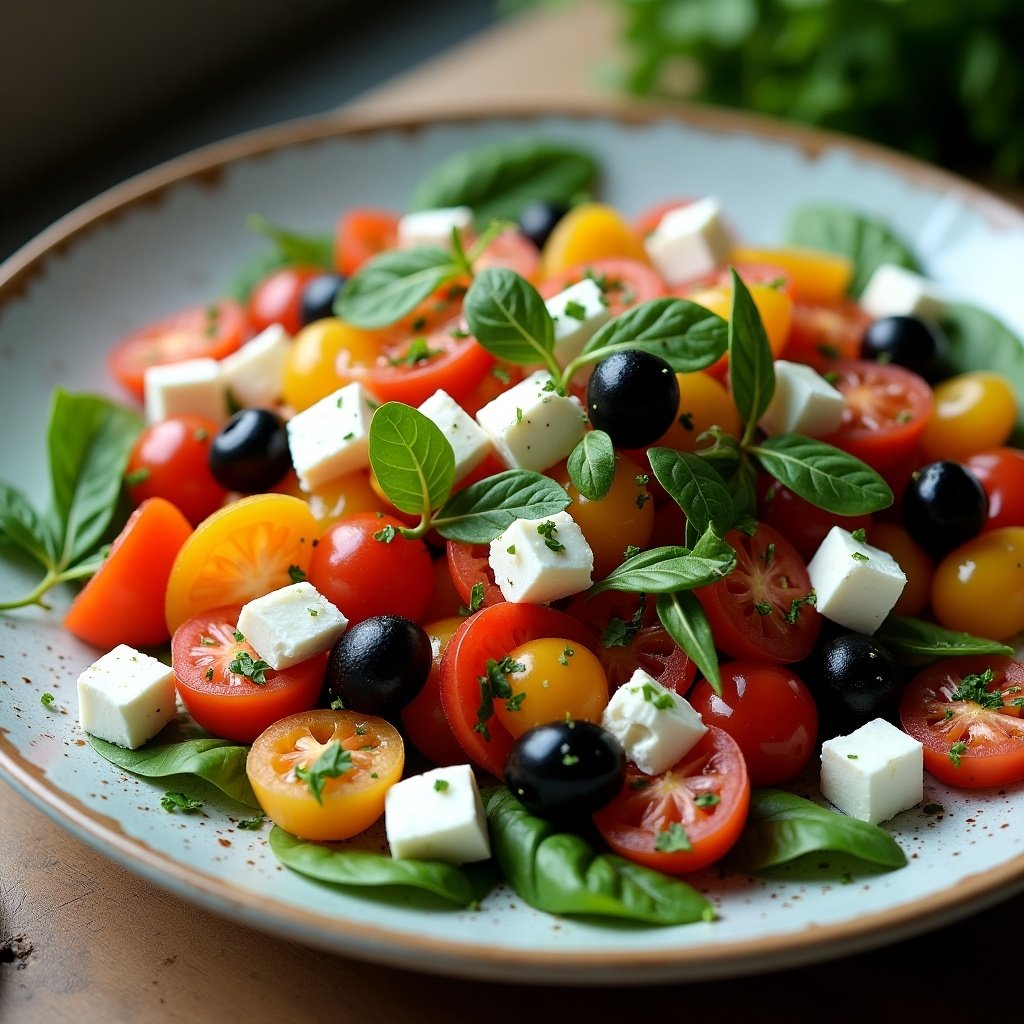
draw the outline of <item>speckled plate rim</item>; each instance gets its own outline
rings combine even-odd
[[[542,983],[581,981],[594,984],[683,981],[754,973],[818,961],[887,944],[946,924],[1024,891],[1024,856],[1017,856],[915,902],[845,922],[808,926],[784,935],[703,948],[586,952],[520,951],[434,938],[430,941],[361,921],[357,938],[346,936],[336,917],[315,913],[223,883],[126,834],[116,819],[101,814],[60,790],[40,769],[21,754],[0,725],[0,772],[25,798],[71,832],[127,868],[189,900],[244,923],[312,945],[375,962],[457,976],[516,979]],[[810,160],[837,149],[858,161],[882,167],[904,179],[955,195],[996,229],[1024,229],[1024,214],[1009,203],[952,174],[866,142],[731,111],[692,107],[630,107],[596,100],[540,107],[533,104],[478,107],[468,103],[428,117],[377,116],[346,112],[296,120],[230,138],[179,157],[116,186],[63,217],[0,265],[0,306],[19,294],[53,255],[66,250],[90,230],[137,205],[158,201],[164,191],[189,180],[214,183],[226,166],[282,149],[335,138],[391,131],[417,132],[439,124],[505,120],[526,122],[545,117],[606,120],[634,126],[670,120],[713,134],[743,134],[797,146]]]

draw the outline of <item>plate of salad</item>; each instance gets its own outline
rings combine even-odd
[[[272,933],[351,956],[444,974],[566,983],[673,981],[751,973],[871,948],[949,922],[1024,889],[1024,838],[1010,820],[1024,808],[1022,553],[1024,549],[1024,315],[1015,286],[1024,276],[1024,214],[963,181],[870,146],[735,116],[684,115],[624,119],[583,110],[366,123],[334,118],[293,123],[210,147],[136,178],[71,214],[0,267],[4,459],[0,492],[0,771],[39,808],[114,859],[187,898]]]

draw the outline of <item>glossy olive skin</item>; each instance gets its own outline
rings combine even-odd
[[[570,211],[568,206],[537,201],[532,203],[523,208],[518,219],[519,231],[539,248],[543,247],[556,225]]]
[[[248,408],[235,413],[212,440],[208,452],[209,467],[214,478],[228,490],[244,493],[254,493],[267,490],[280,481],[292,467],[284,420],[274,412],[266,409]]]
[[[667,362],[655,355],[637,350],[625,350],[614,354],[597,364],[587,386],[587,411],[593,427],[608,433],[616,447],[639,448],[656,442],[676,418],[679,400],[679,385],[675,374]]]
[[[325,273],[311,279],[305,286],[300,297],[299,310],[300,324],[304,326],[315,321],[333,316],[333,307],[337,294],[346,280],[343,276],[333,273]]]
[[[945,332],[934,322],[915,316],[891,316],[878,319],[868,326],[862,339],[861,354],[864,359],[891,362],[913,371],[932,383],[940,379],[943,374],[949,345]]]
[[[585,818],[611,802],[621,791],[626,774],[626,759],[622,747],[610,733],[599,725],[582,720],[553,722],[536,726],[519,737],[505,764],[505,782],[512,793],[532,814],[553,820],[573,820]]]
[[[393,716],[417,697],[428,678],[432,663],[432,651],[429,637],[421,627],[410,619],[396,615],[376,615],[351,626],[337,641],[328,659],[326,681],[331,698],[341,701],[345,709],[385,717]]]
[[[988,498],[983,486],[973,472],[960,463],[949,460],[941,460],[926,465],[913,473],[902,499],[901,513],[904,526],[912,538],[936,560],[978,534],[986,523],[988,512]]]

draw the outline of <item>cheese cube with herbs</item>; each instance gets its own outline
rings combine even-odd
[[[646,252],[653,265],[669,285],[673,286],[706,275],[726,262],[731,251],[732,243],[722,218],[719,202],[710,196],[668,211],[644,242]]]
[[[808,365],[778,359],[774,364],[776,386],[769,404],[758,424],[770,435],[793,433],[814,437],[823,437],[836,431],[841,423],[845,406],[844,395]]]
[[[357,381],[334,392],[292,417],[287,423],[287,434],[292,463],[304,491],[316,490],[340,475],[369,466],[368,431],[375,406],[369,394]]]
[[[96,661],[79,676],[77,683],[80,725],[84,731],[98,738],[125,748],[137,749],[154,736],[176,716],[176,695],[173,670],[158,660],[122,644]]]
[[[873,634],[895,605],[907,582],[903,570],[888,552],[872,546],[840,527],[834,526],[826,536],[807,566],[818,612],[834,622],[860,633]]]
[[[593,553],[580,528],[566,511],[561,511],[543,519],[517,519],[501,534],[490,543],[489,561],[496,583],[508,602],[543,604],[581,592],[590,586],[593,569]]]
[[[586,431],[586,415],[582,404],[575,396],[559,394],[555,382],[547,371],[537,371],[481,408],[476,415],[477,422],[488,435],[497,454],[508,468],[519,468],[542,472],[569,455]]]
[[[480,464],[491,450],[491,440],[474,419],[449,395],[444,390],[438,390],[419,406],[418,410],[437,425],[451,444],[455,460],[455,484],[460,481]]]
[[[884,719],[878,718],[867,723],[848,735],[829,739],[822,744],[820,788],[823,796],[844,813],[854,818],[876,824],[916,805],[923,799],[923,748],[921,743]]]
[[[198,358],[167,364],[159,364],[146,369],[144,375],[144,400],[146,421],[150,423],[160,422],[172,416],[191,415],[203,416],[222,423],[228,419],[229,413],[226,387],[219,362],[211,358]]]
[[[545,305],[554,322],[554,355],[557,362],[563,369],[578,356],[587,342],[611,317],[604,294],[596,282],[587,277],[546,300]]]
[[[330,650],[347,627],[348,619],[310,583],[303,581],[282,588],[255,599],[243,606],[239,614],[237,629],[265,662],[274,670],[282,670]]]
[[[288,358],[291,335],[281,324],[272,324],[220,362],[224,384],[236,406],[252,408],[268,408],[276,404],[281,398],[285,365]]]
[[[943,291],[930,280],[915,272],[895,264],[883,264],[876,269],[869,280],[859,301],[863,309],[875,318],[906,315],[937,319],[943,314],[947,300]]]
[[[412,212],[400,218],[397,228],[397,243],[399,248],[432,247],[446,249],[451,247],[453,228],[463,233],[472,226],[472,211],[468,206],[448,207]]]
[[[656,775],[672,767],[690,751],[707,731],[699,713],[680,695],[664,687],[642,669],[636,669],[630,679],[615,691],[603,714],[601,723],[621,744],[628,759],[646,774]]]
[[[385,831],[394,858],[438,860],[459,864],[485,860],[490,857],[490,844],[484,808],[473,771],[468,764],[438,768],[401,780],[388,790],[385,797]]]

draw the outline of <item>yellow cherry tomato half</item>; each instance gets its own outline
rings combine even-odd
[[[299,498],[282,494],[260,494],[241,499],[215,512],[199,525],[181,548],[172,566],[165,599],[165,612],[169,631],[172,635],[179,625],[204,611],[225,605],[242,604],[292,583],[295,570],[307,571],[318,530],[316,521],[307,503]]]
[[[365,830],[383,814],[386,791],[401,778],[404,765],[404,743],[398,730],[384,719],[345,711],[320,709],[291,715],[273,724],[257,737],[247,757],[246,773],[262,809],[277,826],[303,839],[327,841],[347,839]]]
[[[586,203],[573,208],[559,221],[545,244],[541,258],[541,277],[545,278],[565,271],[580,264],[608,258],[627,258],[645,263],[649,262],[642,242],[627,221],[612,207],[596,203]]]
[[[336,318],[325,318],[306,325],[295,335],[290,346],[283,379],[283,396],[285,404],[297,411],[302,411],[352,380],[344,372],[345,365],[370,365],[380,356],[382,346],[381,335],[351,326]]]
[[[740,434],[742,422],[728,389],[716,378],[705,372],[677,373],[680,396],[676,419],[666,432],[655,444],[659,447],[668,447],[685,452],[693,452],[698,448],[697,440],[703,432],[716,425],[727,434],[736,437]]]
[[[795,300],[803,302],[830,304],[838,301],[844,297],[852,279],[854,266],[851,260],[838,254],[818,250],[795,247],[767,248],[741,247],[733,248],[730,259],[731,263],[764,263],[779,267],[787,273],[791,292]]]
[[[981,451],[1003,445],[1010,436],[1016,421],[1016,400],[1013,389],[1004,376],[988,371],[974,371],[954,376],[934,386],[932,415],[921,436],[920,444],[926,456],[931,460],[946,459],[961,461]]]
[[[867,539],[870,544],[887,552],[894,558],[907,577],[907,583],[891,613],[896,615],[918,617],[928,608],[933,574],[933,564],[931,558],[911,537],[903,526],[888,522],[871,523],[867,531]]]

